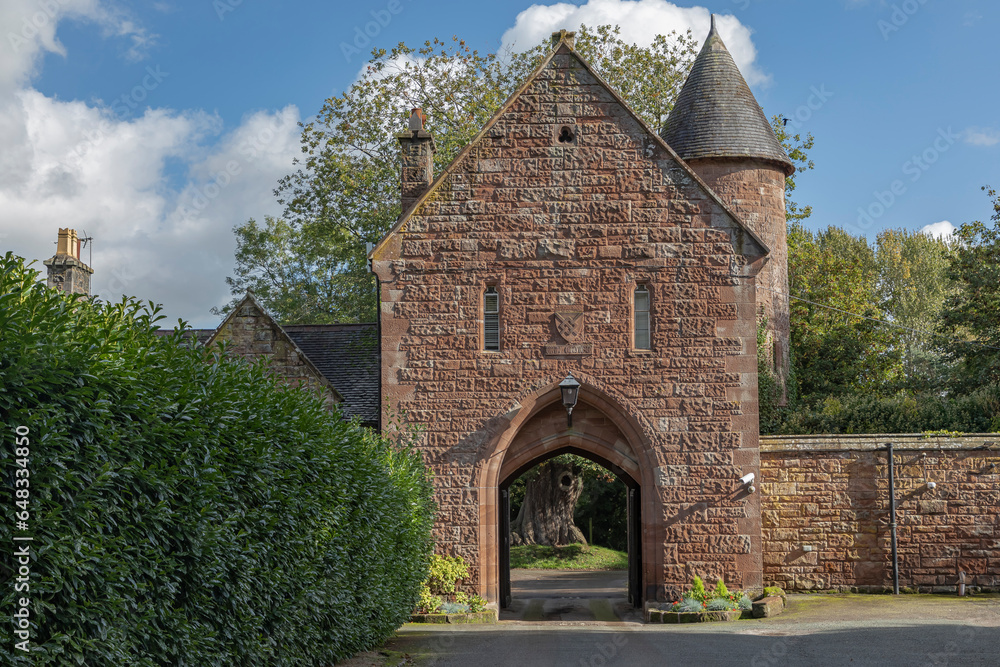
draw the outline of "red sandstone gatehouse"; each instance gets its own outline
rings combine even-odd
[[[505,603],[509,595],[507,487],[525,470],[560,452],[576,452],[607,466],[629,486],[630,595],[634,603],[673,596],[697,574],[748,589],[762,586],[761,502],[740,477],[760,474],[757,395],[757,317],[760,310],[767,316],[779,371],[787,360],[784,177],[794,169],[713,26],[662,134],[644,123],[573,48],[573,33],[556,33],[550,54],[444,172],[432,178],[433,141],[416,109],[401,141],[403,215],[369,256],[380,283],[382,398],[424,429],[421,446],[434,475],[439,512],[435,532],[438,550],[464,557],[473,567],[473,584],[488,600]],[[560,400],[559,384],[570,372],[582,385],[571,428]]]
[[[888,470],[885,443],[894,441],[900,585],[923,591],[954,591],[960,581],[985,590],[1000,590],[1000,439],[990,434],[945,437],[934,434],[758,437],[755,319],[762,313],[769,329],[768,356],[780,374],[786,369],[788,336],[783,177],[792,168],[713,28],[661,136],[644,126],[573,51],[571,34],[556,35],[554,51],[454,163],[434,181],[430,157],[434,144],[417,113],[402,136],[404,216],[370,257],[380,282],[382,336],[375,324],[311,325],[279,323],[249,294],[215,330],[192,330],[187,335],[202,343],[227,340],[233,353],[266,361],[286,383],[319,389],[343,416],[377,427],[381,397],[425,427],[422,446],[434,473],[439,512],[435,532],[439,551],[461,555],[473,564],[474,589],[503,604],[509,595],[507,486],[521,473],[558,452],[576,452],[605,464],[628,485],[630,592],[634,603],[671,597],[696,574],[747,589],[774,582],[790,590],[885,590],[891,571]],[[57,254],[46,262],[49,287],[88,294],[92,270],[80,260],[80,242],[73,229],[60,229]],[[557,385],[570,372],[584,385],[569,428]],[[753,473],[760,492],[752,493],[738,478]]]

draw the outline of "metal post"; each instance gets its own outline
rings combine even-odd
[[[894,487],[894,458],[893,445],[891,442],[886,444],[888,455],[888,469],[890,512],[891,541],[892,561],[893,593],[899,596],[899,581],[898,564],[897,541],[897,528]]]

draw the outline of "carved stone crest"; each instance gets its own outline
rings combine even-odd
[[[569,343],[577,343],[583,338],[585,321],[584,313],[579,311],[557,311],[555,314],[555,324],[557,332]]]

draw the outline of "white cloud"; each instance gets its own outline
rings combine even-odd
[[[146,109],[140,101],[168,75],[151,65],[136,86],[108,104],[52,99],[29,86],[41,53],[66,53],[56,38],[56,23],[63,17],[76,15],[98,23],[107,36],[128,37],[126,58],[137,57],[151,37],[113,6],[94,0],[51,0],[48,13],[37,8],[48,3],[6,0],[0,6],[0,24],[14,26],[20,49],[13,58],[0,57],[0,227],[0,253],[9,249],[29,259],[42,260],[54,255],[58,227],[70,227],[95,239],[83,255],[86,262],[93,251],[93,292],[112,302],[126,294],[163,304],[170,323],[181,317],[200,327],[216,326],[219,319],[208,310],[229,300],[225,277],[232,274],[235,240],[231,228],[249,218],[281,213],[272,193],[278,179],[289,172],[298,150],[299,112],[293,105],[276,112],[262,111],[245,117],[237,128],[226,128],[219,117],[199,110]],[[20,35],[24,19],[38,29]]]
[[[505,32],[502,39],[502,47],[522,50],[547,41],[553,31],[564,29],[575,30],[582,24],[592,27],[605,24],[620,25],[622,39],[644,45],[650,44],[657,34],[667,35],[674,30],[683,35],[689,28],[696,40],[703,40],[710,28],[710,11],[703,7],[680,7],[664,0],[589,0],[586,4],[578,6],[566,3],[557,3],[549,5],[534,5],[518,14],[514,26]],[[753,86],[770,82],[770,76],[761,71],[755,63],[757,52],[751,38],[751,31],[733,15],[721,15],[716,18],[719,32],[746,80]]]
[[[956,229],[957,228],[948,221],[940,221],[940,222],[929,224],[920,229],[920,232],[934,238],[948,240]]]
[[[1000,143],[1000,131],[990,128],[969,127],[964,131],[963,136],[965,143],[975,146],[990,147]]]
[[[128,44],[125,54],[132,60],[140,59],[157,38],[132,20],[128,11],[116,4],[100,0],[3,0],[0,4],[0,26],[7,28],[0,49],[0,100],[20,86],[27,84],[44,54],[53,53],[66,56],[66,50],[56,36],[56,28],[59,22],[68,19],[88,21],[97,24],[105,35],[124,38]]]

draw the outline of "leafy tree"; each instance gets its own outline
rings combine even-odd
[[[903,360],[905,379],[901,388],[911,391],[925,391],[943,388],[951,371],[941,352],[941,337],[933,335],[946,298],[955,292],[956,284],[948,275],[949,261],[949,244],[945,241],[933,238],[923,233],[900,229],[883,231],[877,237],[875,250],[878,275],[878,294],[883,307],[890,320],[901,328],[894,330]]]
[[[787,130],[782,116],[774,115],[771,120],[774,131],[778,140],[784,147],[797,172],[785,178],[786,223],[790,225],[800,222],[810,216],[813,208],[809,205],[801,207],[790,198],[796,187],[796,179],[797,174],[814,168],[814,162],[808,158],[808,153],[814,146],[814,136],[810,133],[803,138],[801,134],[790,134]]]
[[[30,593],[5,585],[0,604],[11,611],[21,597],[30,622],[30,656],[18,665],[329,665],[384,642],[409,616],[427,573],[433,517],[432,485],[419,454],[412,449],[412,431],[381,435],[330,412],[317,394],[282,384],[264,363],[251,365],[225,351],[193,345],[183,324],[172,335],[160,336],[158,309],[128,299],[112,305],[46,288],[23,260],[10,253],[0,256],[0,493],[10,500],[8,519],[0,524],[0,543],[14,545],[14,511],[22,511],[33,535]],[[10,616],[0,630],[6,656],[16,654]],[[14,582],[17,561],[0,558],[0,581]]]
[[[212,309],[215,314],[226,315],[239,302],[246,291],[252,291],[281,321],[299,324],[320,324],[370,321],[375,308],[374,278],[369,272],[364,258],[363,245],[344,234],[343,230],[327,231],[313,221],[294,226],[285,220],[267,216],[262,227],[253,219],[234,228],[237,237],[236,276],[225,279],[236,299],[220,309]]]
[[[803,401],[814,402],[826,396],[857,392],[885,393],[897,384],[902,374],[901,356],[891,329],[875,321],[885,318],[877,291],[878,275],[875,255],[864,237],[855,237],[837,227],[814,233],[794,223],[789,232],[789,283],[792,296],[791,307],[791,353],[796,372],[797,390]]]
[[[962,225],[954,234],[954,243],[948,274],[959,286],[958,291],[947,298],[942,314],[942,330],[960,339],[949,346],[950,358],[961,361],[961,373],[955,385],[959,390],[969,390],[981,385],[1000,383],[1000,197],[994,189],[984,187],[993,204],[992,226],[976,221]]]
[[[427,116],[427,129],[436,136],[435,172],[440,172],[476,135],[549,51],[546,43],[518,53],[482,54],[455,37],[451,42],[433,39],[417,49],[401,43],[391,50],[375,50],[362,76],[345,93],[328,99],[315,119],[302,127],[302,153],[297,170],[280,181],[275,193],[286,208],[283,226],[268,224],[263,230],[252,220],[235,228],[239,243],[237,277],[227,280],[236,298],[227,308],[235,304],[249,287],[280,320],[304,322],[337,318],[366,321],[376,318],[374,280],[362,274],[368,244],[378,242],[400,216],[398,132],[404,127],[411,108],[421,107]],[[624,42],[617,27],[583,27],[577,32],[576,48],[652,128],[659,129],[670,110],[695,58],[697,44],[690,34],[657,36],[647,48]],[[786,149],[800,168],[812,168],[804,153],[812,146],[812,137],[786,136],[782,127],[779,137],[786,141]],[[304,244],[328,254],[330,260],[323,264],[316,255],[295,261]],[[790,204],[790,214],[804,217],[809,211]],[[794,190],[794,176],[786,181],[787,192]],[[338,282],[332,287],[312,284],[326,281]]]

